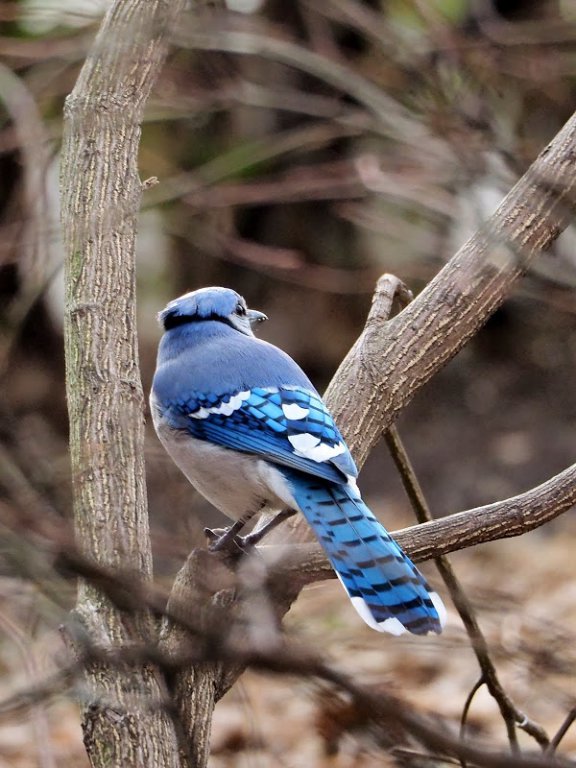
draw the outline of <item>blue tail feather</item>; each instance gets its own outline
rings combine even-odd
[[[431,632],[441,633],[445,610],[439,598],[431,589],[422,575],[364,503],[356,490],[351,485],[339,485],[289,471],[286,474],[294,498],[325,551],[357,611],[368,624],[377,630],[400,634],[406,630],[418,636]]]

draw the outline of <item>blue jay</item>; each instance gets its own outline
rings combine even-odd
[[[298,365],[282,350],[254,336],[251,325],[267,319],[263,313],[248,309],[245,300],[231,289],[212,287],[191,292],[170,302],[159,316],[165,332],[161,340],[151,394],[151,409],[157,434],[169,454],[195,488],[235,523],[214,546],[233,538],[254,515],[284,510],[284,515],[299,511],[305,516],[361,618],[372,628],[398,635],[407,630],[415,634],[441,633],[446,611],[439,597],[361,499],[356,483],[357,469],[344,440],[316,389]]]

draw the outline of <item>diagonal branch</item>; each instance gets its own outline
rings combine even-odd
[[[326,399],[360,466],[388,427],[421,387],[455,355],[504,301],[534,258],[549,247],[574,216],[576,177],[576,113],[539,156],[506,197],[482,229],[472,236],[408,307],[388,322],[372,312],[363,333],[342,363],[326,393]],[[379,301],[377,288],[374,300],[377,306]]]

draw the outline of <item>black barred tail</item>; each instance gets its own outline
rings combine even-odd
[[[289,472],[287,478],[296,501],[325,551],[359,615],[374,629],[398,635],[406,631],[419,635],[431,632],[440,633],[445,621],[445,609],[439,596],[431,590],[425,579],[364,503],[355,487],[327,482],[300,474]]]

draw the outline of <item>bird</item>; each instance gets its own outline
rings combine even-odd
[[[212,532],[214,550],[228,545],[251,519],[264,515],[270,521],[259,531],[263,534],[290,514],[301,513],[308,522],[360,617],[373,629],[394,635],[440,633],[446,618],[444,604],[419,571],[362,500],[356,481],[358,471],[347,445],[317,390],[297,363],[285,351],[255,336],[252,327],[268,319],[264,313],[248,308],[245,299],[231,288],[205,287],[171,300],[158,316],[164,331],[159,345],[150,398],[152,418],[159,440],[190,483],[212,504],[235,523],[223,533]]]

